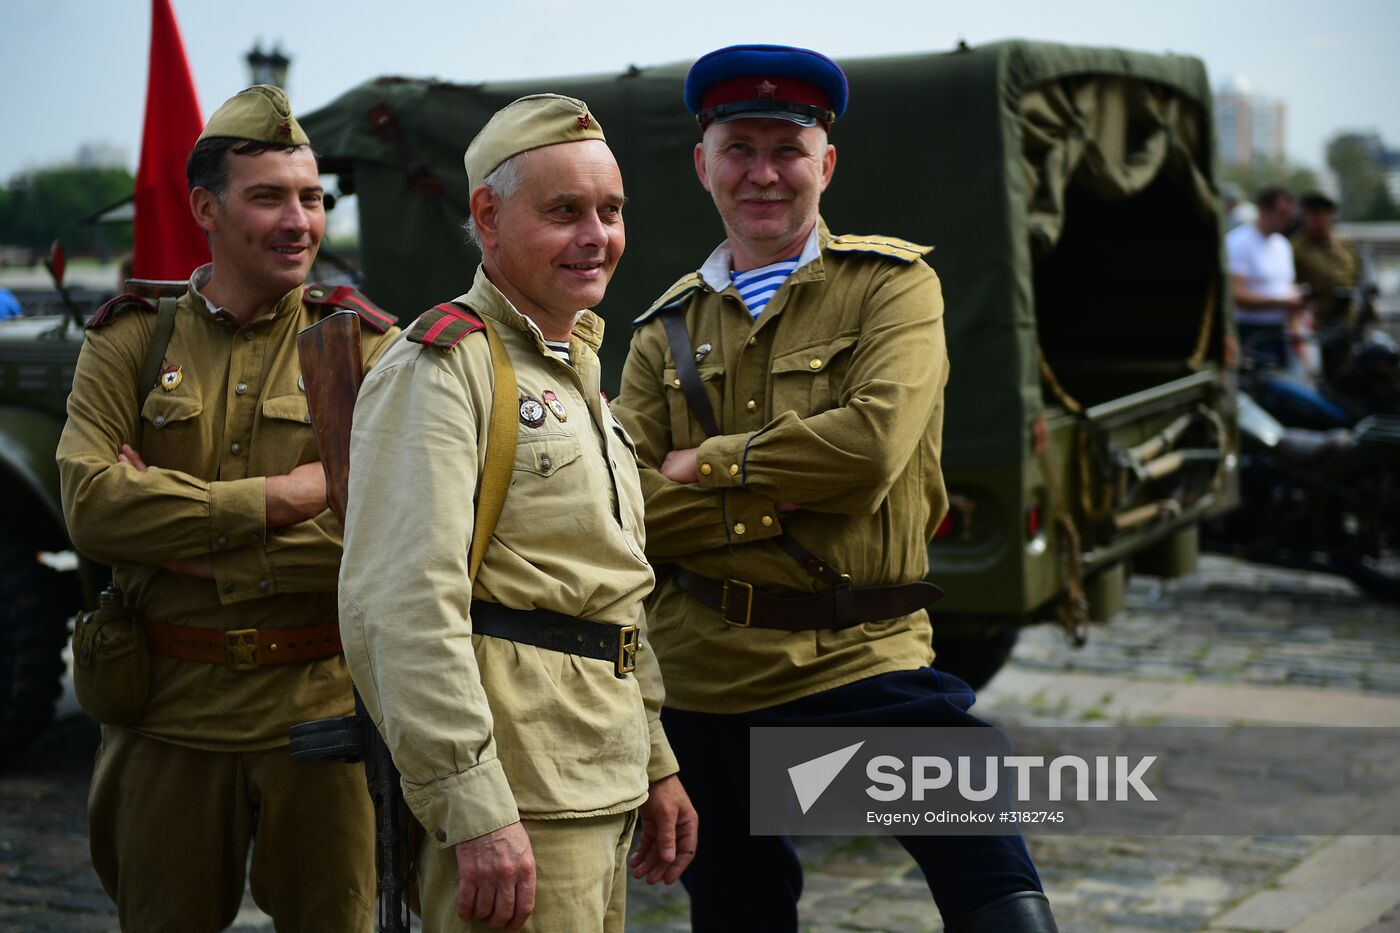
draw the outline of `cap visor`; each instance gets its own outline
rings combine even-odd
[[[818,121],[815,117],[794,113],[790,111],[776,110],[772,111],[751,111],[729,114],[718,117],[712,122],[717,124],[746,119],[781,119],[805,127],[816,126]]]

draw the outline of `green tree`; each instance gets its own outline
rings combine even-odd
[[[1245,165],[1227,165],[1222,167],[1222,180],[1238,184],[1247,199],[1252,199],[1258,191],[1269,185],[1281,184],[1297,195],[1320,188],[1317,173],[1310,167],[1289,161],[1281,157],[1260,157]]]
[[[120,167],[81,168],[69,165],[44,168],[13,177],[0,198],[0,241],[43,251],[56,239],[62,239],[68,249],[74,251],[104,250],[129,246],[132,236],[129,224],[104,227],[80,224],[83,217],[131,195],[135,180],[127,169]]]
[[[1400,206],[1395,203],[1386,186],[1385,169],[1381,158],[1383,146],[1377,134],[1344,133],[1336,136],[1329,142],[1327,149],[1327,163],[1337,179],[1340,197],[1339,216],[1345,220],[1400,220]]]

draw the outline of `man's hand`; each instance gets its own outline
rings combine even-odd
[[[647,883],[652,884],[662,881],[669,885],[679,878],[695,856],[699,818],[677,775],[672,775],[651,785],[647,801],[638,809],[643,829],[636,850],[629,860],[634,879],[646,878]]]
[[[521,823],[516,822],[488,834],[456,845],[455,850],[459,879],[456,908],[460,919],[470,922],[474,918],[485,921],[487,927],[519,931],[535,908],[536,869],[530,841]]]
[[[118,462],[125,463],[133,467],[139,472],[145,472],[148,467],[130,444],[123,444],[118,454],[117,458]]]
[[[694,484],[698,478],[698,460],[697,456],[698,448],[689,448],[669,452],[666,456],[660,471],[665,476],[675,482],[685,484]]]
[[[267,528],[284,527],[314,518],[328,507],[324,471],[320,461],[297,466],[288,475],[270,476],[265,477],[265,523]]]

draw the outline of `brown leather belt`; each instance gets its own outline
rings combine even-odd
[[[734,579],[719,581],[678,569],[671,577],[681,590],[703,604],[718,611],[725,622],[736,627],[754,627],[783,630],[792,632],[844,628],[859,624],[899,618],[932,604],[944,595],[939,587],[926,581],[893,585],[862,587],[840,585],[813,593],[788,596],[776,596],[757,589],[750,583]]]
[[[142,624],[149,650],[153,653],[186,661],[228,665],[235,671],[250,671],[263,666],[303,662],[340,654],[342,650],[338,620],[333,619],[319,624],[285,628],[222,630],[193,627],[145,620]]]

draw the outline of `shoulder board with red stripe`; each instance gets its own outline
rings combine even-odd
[[[128,293],[116,297],[103,304],[86,322],[86,329],[92,329],[99,328],[108,324],[118,315],[129,310],[140,310],[150,312],[155,312],[157,307],[156,303],[135,294]]]
[[[469,334],[485,330],[485,325],[480,318],[461,306],[451,303],[442,303],[423,313],[406,332],[407,339],[413,342],[447,351]]]
[[[364,325],[377,332],[384,333],[398,322],[394,317],[376,305],[363,294],[348,285],[335,286],[324,283],[313,283],[308,285],[303,297],[304,304],[320,309],[325,313],[343,309],[355,312],[361,319]]]

